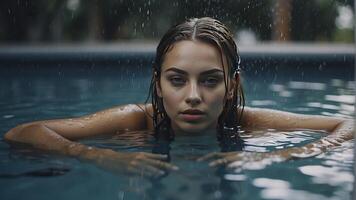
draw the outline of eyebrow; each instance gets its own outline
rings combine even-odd
[[[201,73],[201,75],[206,75],[216,73],[223,73],[223,70],[214,68],[215,69],[208,70]],[[173,71],[177,73],[183,74],[185,75],[189,74],[186,71],[173,67],[171,68],[170,68],[164,71],[164,72]]]

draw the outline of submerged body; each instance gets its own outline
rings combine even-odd
[[[12,129],[5,135],[5,139],[10,142],[29,144],[37,148],[79,158],[81,160],[92,162],[102,168],[118,173],[142,174],[148,176],[161,176],[167,171],[178,170],[178,167],[171,163],[166,162],[168,155],[155,154],[143,152],[135,153],[119,152],[108,149],[103,149],[87,146],[77,142],[76,140],[89,137],[107,134],[114,134],[121,130],[153,130],[152,119],[149,115],[152,108],[152,104],[140,105],[132,104],[113,108],[83,117],[72,119],[51,120],[27,123],[16,127]],[[309,144],[301,148],[297,147],[280,150],[268,153],[236,152],[229,152],[225,153],[213,152],[207,155],[197,159],[197,161],[209,160],[209,166],[227,165],[237,160],[243,160],[244,157],[254,160],[259,160],[277,156],[281,161],[295,157],[303,157],[303,155],[314,156],[334,146],[338,146],[343,142],[352,139],[353,123],[350,121],[334,118],[308,115],[302,115],[266,109],[245,108],[243,122],[242,126],[246,129],[266,129],[271,128],[279,130],[307,129],[316,130],[325,130],[329,135],[315,142]],[[180,133],[185,135],[192,133]],[[179,133],[175,135],[179,138]],[[213,134],[207,132],[204,134]]]
[[[152,82],[153,98],[153,104],[127,105],[112,108],[89,115],[73,119],[66,119],[32,122],[20,125],[12,129],[5,134],[5,140],[12,142],[24,143],[40,149],[52,151],[90,161],[106,169],[121,173],[129,172],[154,176],[159,176],[170,170],[179,170],[173,163],[167,162],[167,155],[147,153],[124,153],[106,149],[94,148],[75,141],[87,137],[108,134],[114,134],[122,130],[153,130],[167,134],[172,133],[176,138],[181,135],[208,134],[218,134],[219,128],[226,127],[235,130],[237,125],[247,130],[262,129],[291,130],[299,129],[324,130],[330,134],[326,137],[300,148],[291,148],[257,155],[253,158],[257,160],[269,157],[279,157],[278,161],[307,155],[315,155],[333,146],[338,145],[344,141],[352,139],[354,130],[352,121],[340,118],[311,115],[303,115],[266,109],[244,108],[239,73],[239,67],[235,67],[237,60],[236,46],[224,26],[217,21],[209,18],[204,18],[187,22],[183,27],[169,31],[158,47]],[[237,160],[241,160],[249,153],[228,152],[212,153],[202,157],[196,161],[209,160],[209,166],[227,165]],[[168,40],[171,36],[174,40]]]

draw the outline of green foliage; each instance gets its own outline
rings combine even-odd
[[[354,41],[353,37],[354,39],[354,34],[352,30],[348,29],[349,30],[341,30],[337,29],[334,34],[332,40],[336,42],[347,43],[351,43]]]
[[[317,40],[320,41],[329,41],[332,39],[332,35],[335,28],[335,20],[338,14],[336,8],[335,1],[331,0],[312,1],[308,0],[299,0],[297,1],[293,1],[292,24],[292,39],[298,41],[313,41]]]

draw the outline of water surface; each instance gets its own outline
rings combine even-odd
[[[126,176],[105,171],[89,163],[84,163],[72,158],[52,154],[25,147],[12,148],[1,139],[0,143],[0,169],[1,199],[148,199],[304,199],[351,199],[353,179],[353,140],[316,157],[275,163],[251,163],[239,169],[229,170],[209,167],[207,162],[196,162],[196,158],[211,152],[220,152],[220,147],[215,136],[202,134],[198,136],[178,136],[170,145],[171,162],[181,169],[158,180],[152,180],[138,176]],[[20,123],[36,120],[79,116],[117,105],[144,102],[147,96],[150,69],[146,67],[89,69],[90,68],[69,68],[47,66],[46,68],[33,67],[8,70],[2,69],[0,77],[0,133],[3,134],[9,129]],[[261,73],[247,70],[243,74],[246,97],[248,106],[270,108],[300,113],[351,118],[354,112],[354,96],[353,89],[354,83],[351,77],[338,71],[324,76],[319,73],[311,73],[289,70],[281,70],[277,73]],[[266,152],[304,145],[325,136],[326,132],[303,130],[289,131],[264,130],[257,132],[246,132],[243,137],[246,144],[245,151]],[[130,132],[103,138],[88,139],[81,142],[94,146],[129,152],[142,151],[151,152],[154,147],[154,139],[150,133]]]

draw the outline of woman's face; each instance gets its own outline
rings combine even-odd
[[[225,92],[224,72],[221,58],[218,50],[212,45],[197,41],[187,41],[176,42],[170,51],[165,56],[161,70],[160,85],[157,86],[158,96],[163,98],[164,107],[171,121],[171,126],[176,134],[181,132],[190,133],[194,133],[211,130],[216,130],[218,118],[223,109]],[[224,61],[224,66],[227,66],[226,61]]]

